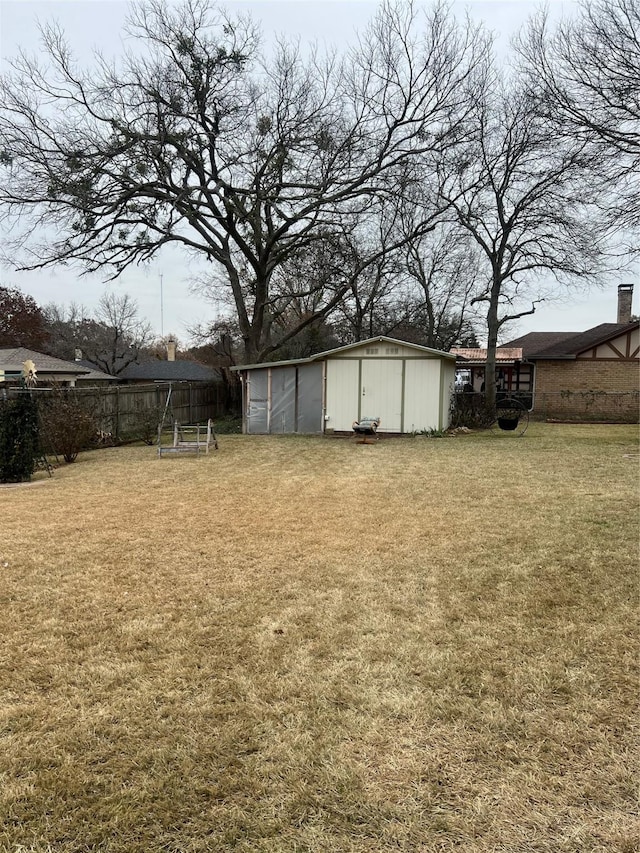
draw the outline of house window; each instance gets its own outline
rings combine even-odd
[[[385,354],[390,355],[395,355],[399,353],[399,348],[397,347],[387,347],[385,350]]]
[[[366,347],[365,351],[367,355],[377,355],[379,352],[379,348],[375,347]]]

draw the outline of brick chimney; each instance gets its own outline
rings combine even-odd
[[[167,361],[176,361],[176,340],[171,337],[167,339]]]
[[[626,324],[630,323],[632,310],[632,300],[634,285],[632,284],[622,284],[618,286],[618,311],[617,322],[620,324]]]

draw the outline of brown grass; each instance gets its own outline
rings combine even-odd
[[[222,437],[220,452],[203,458],[156,458],[153,448],[108,449],[85,454],[37,488],[0,489],[0,850],[21,853],[256,851],[263,853],[419,851],[629,853],[638,849],[633,726],[637,713],[638,428],[533,425],[523,439],[482,434],[443,439],[383,439],[373,447],[342,440],[285,437]]]

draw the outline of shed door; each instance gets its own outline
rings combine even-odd
[[[401,359],[362,359],[360,417],[381,417],[380,431],[401,432],[402,426],[402,386],[403,364]]]
[[[296,429],[297,433],[321,433],[323,429],[323,377],[322,364],[317,364],[302,365],[297,368],[298,390],[297,422]]]
[[[351,431],[352,424],[359,416],[360,389],[359,372],[359,363],[358,359],[329,358],[326,363],[326,406],[327,428],[337,431]]]
[[[256,369],[248,372],[247,389],[247,433],[252,434],[263,434],[268,432],[268,369]]]
[[[271,369],[271,409],[269,425],[269,433],[295,433],[296,389],[296,367],[279,367]]]

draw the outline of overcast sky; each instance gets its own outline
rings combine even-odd
[[[38,49],[38,21],[57,20],[63,28],[80,59],[89,60],[93,47],[115,56],[120,52],[122,25],[128,8],[125,0],[38,0],[0,0],[0,69],[3,60],[14,55],[20,46],[30,51]],[[200,322],[215,319],[217,309],[190,291],[190,283],[197,274],[198,266],[176,250],[164,251],[147,267],[130,269],[109,286],[118,293],[129,293],[137,300],[141,314],[150,321],[158,334],[173,332],[182,341],[188,341],[188,328]],[[298,0],[286,2],[279,0],[255,0],[251,3],[226,0],[225,6],[251,11],[255,19],[261,22],[266,42],[274,34],[299,35],[302,41],[316,40],[341,47],[354,37],[355,32],[364,28],[377,6],[367,0]],[[531,331],[579,331],[601,323],[616,321],[617,283],[634,281],[634,275],[611,280],[603,289],[573,292],[558,304],[540,307],[532,317],[523,318],[511,331],[511,337]],[[106,288],[100,275],[80,277],[79,270],[63,267],[37,272],[18,272],[5,267],[0,270],[0,283],[18,288],[34,297],[39,304],[76,302],[92,309]],[[453,4],[456,11],[463,12],[467,7],[473,17],[483,21],[498,35],[503,46],[539,5],[528,0],[457,0]],[[552,15],[571,15],[576,5],[570,0],[549,3]],[[639,294],[635,292],[633,310],[637,315]]]

